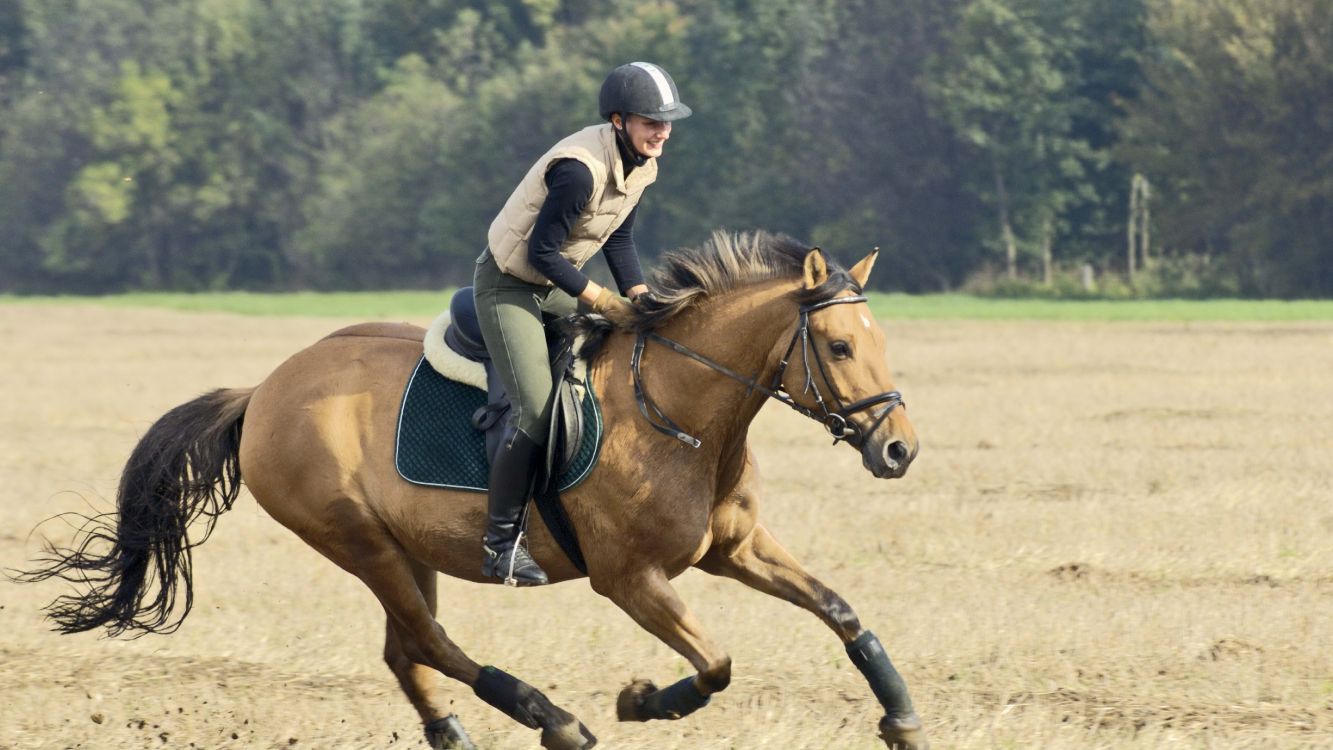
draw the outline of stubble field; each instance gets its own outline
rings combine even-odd
[[[1329,748],[1333,741],[1333,323],[1107,323],[887,321],[892,360],[922,442],[922,454],[904,480],[875,481],[846,446],[832,448],[818,426],[776,407],[764,409],[753,437],[767,488],[763,518],[790,550],[857,609],[863,623],[877,632],[905,677],[936,748]],[[420,748],[419,721],[380,659],[384,616],[368,590],[274,523],[245,495],[195,557],[196,608],[177,634],[124,641],[49,633],[39,608],[64,590],[60,584],[0,585],[0,748]],[[614,697],[632,676],[668,682],[687,674],[687,665],[581,582],[522,592],[442,580],[440,621],[472,657],[522,676],[582,719],[609,748],[875,748],[876,704],[835,637],[809,614],[740,586],[693,570],[676,581],[684,597],[734,659],[733,686],[696,715],[675,723],[617,724]],[[108,508],[124,460],[137,437],[163,412],[209,388],[255,384],[288,355],[348,321],[13,303],[0,306],[0,567],[22,568],[41,545],[31,528],[57,512]],[[538,735],[513,724],[458,685],[454,707],[481,748],[535,748]],[[41,534],[66,543],[70,530],[52,521]]]

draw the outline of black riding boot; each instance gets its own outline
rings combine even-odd
[[[549,582],[547,575],[530,556],[525,545],[518,543],[521,530],[520,523],[526,505],[531,495],[540,447],[523,432],[512,427],[506,430],[506,435],[492,461],[489,474],[489,522],[483,541],[485,557],[482,570],[484,576],[502,578],[507,585],[528,586],[543,585]]]

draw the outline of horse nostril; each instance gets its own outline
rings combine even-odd
[[[905,442],[898,440],[890,443],[885,447],[884,452],[886,462],[894,466],[901,466],[906,464],[910,456],[910,451]]]

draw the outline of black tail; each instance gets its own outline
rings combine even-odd
[[[106,627],[110,635],[175,632],[192,607],[191,549],[209,538],[218,516],[232,506],[240,490],[239,448],[243,418],[253,390],[218,389],[175,408],[160,418],[141,439],[125,466],[118,491],[116,511],[83,519],[74,547],[62,550],[49,545],[38,569],[17,575],[18,581],[31,582],[57,577],[74,582],[88,590],[59,597],[46,608],[59,632],[74,633]],[[190,523],[206,516],[202,534],[193,542],[187,533]]]

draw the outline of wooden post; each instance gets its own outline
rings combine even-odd
[[[1136,175],[1140,181],[1141,192],[1139,225],[1140,233],[1139,245],[1142,255],[1143,267],[1148,269],[1150,262],[1150,214],[1149,205],[1151,194],[1150,184],[1146,178],[1141,175]]]
[[[1007,275],[1009,279],[1016,279],[1017,275],[1016,267],[1017,259],[1016,243],[1008,213],[1007,194],[998,156],[992,148],[991,155],[993,174],[996,187],[999,218],[1006,255]]]
[[[1136,246],[1138,236],[1136,224],[1139,213],[1139,192],[1138,188],[1140,177],[1136,172],[1131,181],[1127,227],[1127,277],[1131,287],[1134,283],[1137,251]]]
[[[1052,277],[1053,273],[1052,268],[1053,263],[1052,254],[1053,232],[1053,220],[1049,216],[1044,219],[1042,230],[1042,242],[1043,284],[1049,287],[1052,283]]]

